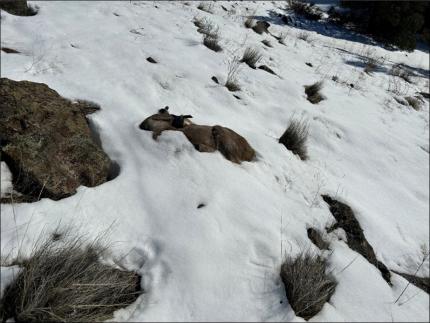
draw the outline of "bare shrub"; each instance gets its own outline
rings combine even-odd
[[[214,12],[214,7],[213,3],[207,2],[200,2],[198,6],[196,7],[200,10],[213,14]]]
[[[409,97],[405,97],[405,99],[412,108],[418,111],[419,110],[421,109],[423,102],[419,99],[421,98],[417,97],[407,96]]]
[[[249,47],[247,47],[240,62],[244,62],[245,63],[250,67],[254,69],[256,68],[256,64],[262,59],[262,55],[257,49]]]
[[[327,260],[319,256],[312,254],[308,251],[301,251],[297,257],[287,256],[281,267],[281,278],[285,286],[286,294],[288,300],[296,315],[302,317],[307,320],[311,318],[319,312],[323,307],[325,303],[329,301],[335,290],[337,284],[332,275],[326,273],[328,265]]]
[[[299,156],[301,160],[305,160],[308,158],[307,151],[307,147],[306,145],[309,132],[309,125],[307,121],[303,120],[300,121],[295,119],[292,119],[289,124],[287,128],[283,134],[279,139],[279,143],[283,144],[287,149],[291,151],[295,154]]]
[[[103,246],[100,239],[88,244],[80,237],[73,237],[61,235],[55,235],[43,240],[39,239],[29,258],[24,260],[20,264],[22,269],[16,278],[6,289],[0,303],[0,318],[4,321],[11,317],[17,322],[46,322],[61,321],[65,322],[88,321],[99,321],[111,318],[114,311],[120,308],[128,306],[135,301],[140,293],[140,278],[136,273],[117,269],[101,263],[99,259],[106,253],[107,247]]]
[[[316,104],[323,100],[324,100],[324,96],[320,93],[320,91],[322,88],[322,82],[321,81],[314,83],[315,84],[305,86],[305,92],[307,96],[308,101],[309,101],[314,104]]]
[[[238,57],[234,56],[228,63],[228,72],[226,81],[225,85],[228,90],[232,92],[238,91],[241,89],[239,84],[238,81],[237,76],[239,69],[240,65],[240,61]]]

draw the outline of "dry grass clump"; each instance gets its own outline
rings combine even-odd
[[[381,56],[378,56],[375,49],[373,48],[369,48],[365,47],[362,54],[365,67],[364,68],[364,72],[365,72],[369,74],[376,70],[376,69],[381,67],[385,62],[385,57]]]
[[[252,16],[250,16],[246,18],[244,22],[244,26],[247,28],[251,28],[253,27],[255,22]]]
[[[291,151],[295,154],[299,156],[301,160],[305,160],[308,158],[307,151],[307,145],[306,145],[309,132],[309,125],[307,121],[303,120],[299,121],[299,120],[292,119],[289,124],[287,128],[283,134],[279,139],[279,143],[283,144],[287,149]]]
[[[418,111],[419,110],[421,109],[423,102],[419,99],[421,98],[409,96],[407,97],[405,97],[405,99],[412,108]]]
[[[213,14],[214,12],[214,7],[213,3],[207,2],[200,2],[198,6],[196,7],[200,10]]]
[[[396,64],[391,68],[390,72],[390,76],[391,75],[399,77],[405,81],[409,83],[412,83],[412,79],[413,73],[409,70],[405,68],[400,64]]]
[[[308,101],[309,101],[314,104],[316,104],[320,102],[325,99],[323,95],[319,92],[322,88],[322,82],[320,81],[315,83],[314,84],[305,86],[305,92],[307,96]]]
[[[208,48],[216,52],[218,52],[222,51],[222,47],[219,45],[218,38],[211,35],[205,35],[203,39],[203,44]]]
[[[262,59],[262,54],[256,49],[255,48],[247,47],[245,51],[241,60],[241,62],[243,62],[247,64],[250,67],[254,69],[256,68],[256,64]]]
[[[307,320],[311,318],[319,312],[323,307],[325,303],[329,301],[335,290],[337,283],[331,275],[326,273],[328,265],[327,260],[319,256],[312,254],[308,251],[301,251],[299,255],[295,258],[287,256],[281,267],[281,278],[285,286],[286,294],[288,300],[296,315],[302,317]]]
[[[197,25],[198,29],[198,32],[202,34],[203,34],[203,44],[210,49],[216,52],[218,52],[222,51],[222,47],[219,44],[219,27],[205,18],[201,18],[195,17],[193,21],[196,27]]]
[[[0,304],[0,318],[4,321],[9,318],[13,318],[17,322],[54,322],[99,321],[112,318],[113,312],[134,302],[140,294],[140,278],[136,273],[117,269],[101,263],[100,259],[107,249],[97,240],[89,245],[80,237],[64,237],[63,233],[37,243],[30,257],[20,264],[22,269],[14,281],[6,289]]]
[[[194,18],[194,23],[198,28],[198,32],[204,35],[206,35],[215,38],[219,38],[219,27],[215,24],[205,18]]]
[[[286,41],[285,43],[287,36],[287,34],[283,32],[281,32],[277,38],[279,43],[283,45],[286,45]]]
[[[234,56],[228,63],[228,72],[226,81],[225,85],[228,90],[232,92],[235,92],[241,90],[241,88],[238,82],[237,76],[239,69],[240,65],[240,61],[238,57]]]
[[[205,18],[196,16],[193,18],[193,22],[194,24],[197,28],[201,28],[204,24],[206,20]]]
[[[309,41],[310,39],[310,34],[308,32],[304,31],[301,31],[297,34],[297,38],[302,40],[305,41]]]

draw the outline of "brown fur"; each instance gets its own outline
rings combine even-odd
[[[255,151],[244,138],[232,130],[218,125],[214,126],[201,125],[193,124],[190,120],[186,119],[182,128],[177,128],[172,126],[173,118],[166,110],[162,112],[155,114],[147,118],[141,123],[139,127],[144,130],[153,131],[153,138],[156,139],[164,130],[173,130],[183,132],[187,138],[193,145],[195,149],[201,152],[213,152],[218,150],[223,154],[225,158],[235,163],[240,163],[243,161],[250,161],[254,159],[255,155]]]

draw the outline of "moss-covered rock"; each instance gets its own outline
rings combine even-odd
[[[95,110],[95,106],[85,101],[72,102],[64,98],[45,84],[26,81],[17,82],[6,78],[0,78],[0,136],[2,148],[2,160],[6,161],[13,174],[14,189],[35,199],[40,196],[47,197],[57,200],[75,193],[77,187],[83,185],[91,187],[102,184],[108,179],[111,161],[101,148],[94,141],[85,114]]]

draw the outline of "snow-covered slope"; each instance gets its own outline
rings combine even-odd
[[[198,2],[115,2],[49,1],[36,3],[40,13],[31,17],[16,17],[1,11],[1,46],[18,49],[21,55],[1,53],[1,76],[17,80],[28,80],[45,83],[65,97],[86,99],[99,103],[103,109],[90,117],[101,138],[104,150],[120,165],[120,175],[113,180],[95,188],[81,187],[76,195],[59,201],[45,199],[31,204],[1,205],[1,252],[16,252],[18,246],[28,253],[34,239],[60,225],[72,224],[83,233],[95,236],[109,228],[114,248],[112,257],[122,257],[125,265],[142,273],[145,292],[132,307],[116,312],[115,320],[145,321],[166,320],[220,321],[303,320],[294,314],[286,299],[279,273],[283,253],[295,254],[311,245],[306,233],[308,227],[323,229],[335,221],[319,194],[329,194],[351,206],[378,258],[392,270],[413,274],[422,259],[422,245],[428,250],[429,232],[429,113],[428,100],[420,112],[399,104],[389,91],[390,77],[387,72],[394,63],[403,63],[419,71],[429,70],[428,53],[417,51],[410,53],[390,51],[348,40],[337,32],[336,38],[311,32],[307,42],[296,37],[302,30],[271,22],[270,31],[274,34],[287,33],[284,46],[269,35],[259,35],[243,26],[243,17],[256,10],[256,16],[269,17],[270,11],[281,12],[282,2],[215,2],[213,15],[197,9]],[[312,321],[427,321],[429,313],[429,295],[414,286],[410,285],[398,303],[394,302],[408,282],[394,273],[392,288],[385,282],[377,269],[348,247],[338,230],[326,236],[334,252],[328,256],[338,286],[332,299]],[[257,161],[233,165],[219,153],[198,153],[182,133],[166,131],[154,142],[150,133],[137,128],[141,121],[168,104],[172,113],[193,115],[195,123],[227,126],[245,137],[257,152]],[[263,62],[275,71],[280,77],[242,65],[238,77],[242,90],[237,93],[239,100],[223,86],[211,81],[212,75],[225,83],[228,61],[235,55],[241,55],[247,46],[255,46],[264,54]],[[310,121],[309,160],[302,161],[277,142],[292,116]],[[206,48],[192,21],[195,16],[206,17],[218,25],[223,51],[216,53]],[[371,75],[364,73],[358,56],[374,51],[374,55],[387,57],[383,67]],[[302,87],[324,79],[323,95],[327,98],[316,106],[307,101]],[[417,73],[412,85],[401,84],[403,97],[428,88],[428,79]],[[429,276],[429,259],[418,272],[420,276]],[[274,48],[266,47],[260,42],[269,38]],[[159,64],[146,62],[151,55]]]

